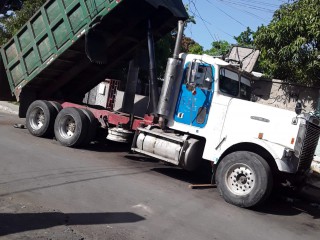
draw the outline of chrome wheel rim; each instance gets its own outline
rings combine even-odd
[[[41,129],[44,125],[46,119],[45,118],[45,114],[43,109],[39,107],[37,107],[33,109],[31,113],[30,124],[32,128],[33,129],[37,130]]]
[[[64,138],[64,139],[68,139],[72,137],[74,135],[76,128],[76,123],[73,117],[69,115],[62,117],[61,120],[59,122],[59,132],[60,136]]]
[[[255,185],[256,179],[254,172],[250,167],[245,164],[238,163],[229,167],[229,168],[226,175],[225,182],[227,186],[231,192],[237,195],[246,195],[250,193],[253,189]]]

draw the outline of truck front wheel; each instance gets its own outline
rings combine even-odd
[[[270,194],[272,189],[273,181],[271,170],[267,162],[260,156],[252,152],[244,151],[237,151],[229,154],[222,159],[218,166],[216,174],[216,182],[221,196],[229,203],[246,208],[256,206],[264,202]]]

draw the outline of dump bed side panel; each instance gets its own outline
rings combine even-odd
[[[37,14],[31,18],[28,22],[7,44],[2,47],[1,52],[3,60],[12,92],[17,88],[22,88],[50,64],[84,34],[89,24],[98,14],[105,15],[118,5],[118,1],[92,0],[56,0],[46,2]]]
[[[146,40],[146,35],[147,18],[153,22],[155,38],[159,38],[174,28],[178,19],[185,19],[187,16],[181,0],[162,0],[158,1],[148,0],[49,0],[41,8],[13,38],[1,48],[1,53],[5,70],[11,91],[18,98],[23,88],[27,85],[28,89],[36,92],[37,98],[48,98],[59,95],[66,99],[71,96],[82,94],[110,74],[110,69],[118,66],[133,55],[135,50]],[[108,63],[100,66],[91,62],[86,56],[86,40],[85,36],[91,29],[97,29],[97,32],[103,32],[102,36],[106,43],[101,50],[107,55]]]

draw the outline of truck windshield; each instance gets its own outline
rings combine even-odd
[[[237,73],[224,68],[221,68],[220,71],[219,84],[219,88],[222,93],[225,93],[235,97],[239,95],[239,77]]]
[[[240,97],[241,99],[250,100],[251,98],[251,83],[249,79],[242,76],[241,75],[240,90]]]

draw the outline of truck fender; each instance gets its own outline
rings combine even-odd
[[[285,146],[275,143],[260,139],[242,139],[242,141],[236,141],[230,142],[226,141],[226,143],[221,145],[221,148],[217,150],[215,158],[217,164],[227,155],[232,152],[239,151],[250,151],[255,153],[259,155],[265,159],[268,163],[272,169],[281,171],[282,172],[295,173],[297,170],[296,165],[291,162],[293,161],[286,161],[283,157]]]

